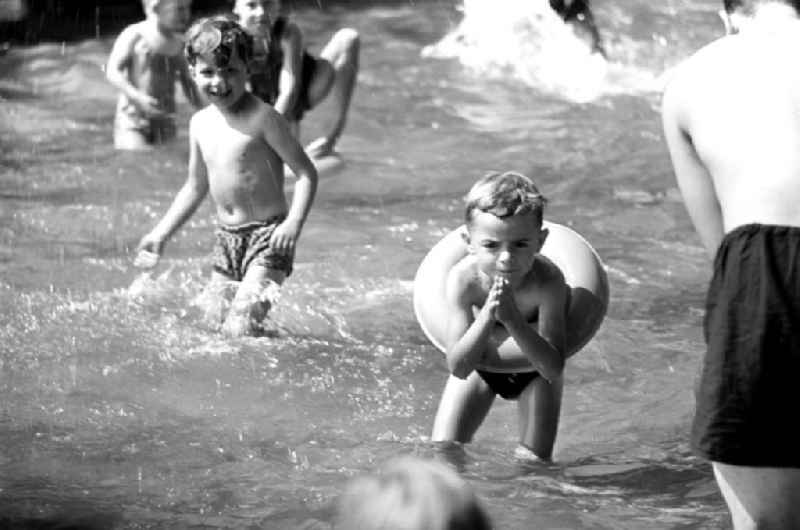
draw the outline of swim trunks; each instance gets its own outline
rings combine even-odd
[[[251,92],[270,105],[274,105],[279,93],[279,87],[280,73],[283,67],[284,58],[280,44],[288,21],[287,17],[278,17],[273,25],[270,36],[270,44],[267,54],[254,57],[250,65],[249,83]],[[287,110],[285,117],[290,121],[297,121],[301,120],[305,112],[311,109],[309,98],[309,89],[317,67],[317,60],[304,49],[302,61],[299,91],[293,107]]]
[[[248,223],[234,227],[220,226],[215,233],[217,240],[213,255],[213,266],[214,270],[236,281],[241,281],[245,273],[250,266],[255,264],[264,266],[268,268],[285,272],[287,277],[291,274],[293,265],[293,256],[276,253],[270,246],[270,239],[276,227],[285,219],[285,215],[273,217],[267,220]]]
[[[800,430],[794,425],[796,408],[800,400],[798,377],[800,373],[800,227],[750,224],[735,229],[724,237],[714,261],[714,271],[707,295],[704,328],[707,350],[696,393],[697,408],[692,428],[691,446],[700,455],[712,461],[743,466],[800,467]]]
[[[528,372],[510,373],[499,373],[477,370],[478,374],[487,384],[492,391],[505,399],[512,400],[517,398],[530,383],[532,381],[540,375],[535,371]]]

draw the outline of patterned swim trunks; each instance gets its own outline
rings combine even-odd
[[[236,281],[241,281],[249,267],[254,264],[285,272],[287,277],[291,274],[293,266],[293,256],[276,253],[270,246],[270,240],[276,227],[285,219],[285,215],[270,218],[264,221],[253,222],[233,227],[221,226],[215,232],[217,240],[213,254],[213,266],[214,270]]]

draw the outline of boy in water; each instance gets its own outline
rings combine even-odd
[[[120,92],[117,105],[114,126],[114,148],[129,150],[146,149],[174,138],[176,133],[174,118],[175,108],[175,81],[179,81],[188,100],[198,109],[202,103],[191,81],[182,51],[183,46],[182,35],[189,23],[191,0],[143,0],[143,6],[146,16],[145,20],[131,25],[122,31],[114,43],[106,69],[107,78]]]
[[[724,0],[722,16],[729,34],[705,46],[677,68],[664,92],[662,114],[664,131],[679,188],[696,229],[713,262],[713,275],[707,294],[704,328],[707,345],[702,374],[696,389],[696,409],[691,436],[692,448],[710,463],[737,530],[755,528],[800,529],[800,433],[793,420],[800,398],[797,376],[800,371],[800,150],[800,70],[795,66],[800,45],[800,0]]]
[[[299,124],[305,112],[315,107],[332,92],[336,108],[336,116],[330,131],[325,135],[311,142],[306,148],[307,153],[314,159],[333,153],[336,144],[344,129],[359,67],[359,35],[355,30],[348,28],[340,29],[323,49],[318,59],[306,51],[301,30],[285,16],[278,16],[281,9],[280,0],[234,0],[233,12],[245,30],[253,36],[255,43],[255,54],[250,71],[250,85],[251,91],[284,115],[291,125],[294,135],[299,138]]]
[[[559,268],[539,253],[548,233],[543,226],[543,210],[546,200],[528,177],[513,172],[501,173],[492,172],[476,183],[466,197],[466,241],[469,253],[452,268],[447,278],[446,293],[449,318],[447,325],[447,361],[450,373],[434,422],[432,441],[469,442],[488,412],[497,393],[507,399],[517,399],[520,425],[517,455],[522,458],[547,460],[551,458],[559,420],[563,380],[566,313],[569,289]],[[488,349],[497,339],[498,327],[511,336],[536,370],[520,373],[495,373],[481,369],[481,362]]]
[[[190,122],[190,155],[187,181],[160,222],[139,244],[139,250],[160,254],[164,244],[192,214],[209,191],[216,206],[218,226],[210,293],[216,297],[231,280],[240,282],[222,329],[232,336],[257,334],[260,330],[259,325],[273,304],[272,295],[291,272],[296,244],[314,198],[317,182],[316,170],[292,134],[285,120],[272,108],[246,90],[248,61],[252,50],[252,40],[237,23],[226,17],[214,17],[197,21],[188,32],[185,51],[195,83],[211,104],[194,114]],[[290,209],[284,194],[284,161],[298,178]]]

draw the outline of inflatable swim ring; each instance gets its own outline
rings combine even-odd
[[[567,319],[566,355],[570,356],[580,350],[594,335],[605,317],[609,300],[609,289],[607,275],[598,254],[584,238],[572,229],[560,224],[545,221],[544,226],[550,232],[540,252],[560,268],[572,292]],[[415,315],[425,335],[443,353],[447,321],[445,303],[445,281],[451,268],[468,253],[462,234],[466,227],[462,226],[448,234],[433,247],[422,261],[415,276],[413,288],[413,304]],[[494,372],[517,372],[534,371],[533,367],[505,331],[500,328],[490,342],[499,346],[488,351],[481,369]]]

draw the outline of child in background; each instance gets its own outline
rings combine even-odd
[[[355,30],[348,28],[340,29],[323,49],[318,58],[313,57],[305,49],[301,30],[285,16],[278,16],[281,9],[280,0],[234,0],[233,12],[247,32],[253,36],[255,43],[255,56],[251,65],[250,80],[251,91],[284,115],[291,125],[295,136],[299,138],[299,124],[305,112],[315,107],[332,92],[336,107],[335,121],[327,134],[311,142],[305,149],[313,159],[332,154],[336,143],[343,132],[359,68],[359,35]]]
[[[218,223],[212,278],[208,289],[212,297],[222,296],[230,281],[240,282],[222,329],[232,336],[259,334],[261,322],[272,306],[277,289],[291,272],[296,244],[314,198],[317,182],[316,170],[291,132],[284,118],[271,107],[247,91],[247,66],[252,50],[252,40],[237,23],[226,17],[214,17],[197,21],[187,33],[186,54],[192,76],[198,88],[211,104],[194,114],[190,122],[190,154],[187,180],[162,219],[139,243],[140,254],[161,254],[165,243],[193,213],[209,191],[215,204]],[[284,189],[284,162],[297,177],[292,203],[288,209]]]
[[[106,69],[107,78],[120,92],[117,105],[114,126],[114,148],[128,150],[146,149],[174,138],[177,132],[174,119],[175,107],[175,82],[179,81],[187,98],[198,109],[202,103],[191,81],[182,51],[183,47],[182,34],[188,25],[190,18],[191,0],[143,0],[143,6],[146,16],[145,20],[128,26],[116,39],[109,57]]]
[[[492,172],[476,183],[466,197],[466,236],[468,254],[450,270],[445,291],[449,317],[446,336],[447,360],[450,373],[434,422],[432,441],[469,442],[487,414],[497,393],[505,398],[518,400],[520,428],[519,444],[516,453],[520,458],[547,460],[551,458],[559,421],[563,381],[565,330],[569,289],[559,268],[539,253],[548,233],[542,226],[545,200],[529,177],[513,172],[500,173]],[[497,327],[503,327],[537,371],[515,373],[495,373],[480,369],[481,360]]]
[[[490,520],[470,486],[454,471],[442,463],[406,456],[392,460],[376,474],[360,477],[352,480],[339,500],[335,528],[341,530],[491,530]]]

